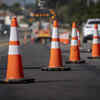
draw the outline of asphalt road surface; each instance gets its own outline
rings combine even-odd
[[[64,64],[66,68],[67,66],[71,67],[71,70],[70,71],[46,72],[42,71],[39,69],[41,66],[48,65],[49,59],[49,50],[47,46],[39,44],[40,43],[34,44],[28,43],[28,44],[24,46],[23,44],[21,47],[22,57],[23,61],[24,71],[25,78],[34,78],[35,80],[35,82],[27,84],[0,84],[0,100],[43,100],[100,100],[100,60],[89,60],[86,58],[92,54],[88,53],[81,53],[81,58],[86,60],[87,63],[85,64],[71,64],[65,65],[64,62],[68,60],[69,52],[66,52],[67,48],[62,52],[63,58],[63,64]],[[1,54],[4,59],[7,57],[7,48],[1,52],[0,50],[0,56]],[[1,69],[0,77],[3,78],[5,77],[5,72],[7,72],[3,69]]]

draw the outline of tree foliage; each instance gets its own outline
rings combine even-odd
[[[51,6],[54,10],[55,9],[58,19],[64,23],[72,23],[72,21],[76,21],[80,24],[84,21],[85,21],[89,18],[100,18],[100,3],[98,2],[97,4],[91,3],[89,7],[87,6],[86,1],[88,0],[48,0],[49,6],[47,7],[51,8]]]

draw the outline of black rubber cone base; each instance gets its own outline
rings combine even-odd
[[[85,60],[80,60],[78,61],[67,61],[64,63],[69,64],[82,64],[86,63]]]
[[[35,82],[35,79],[22,79],[18,80],[14,79],[16,80],[0,80],[0,84],[26,84]]]
[[[69,67],[60,67],[52,68],[46,67],[42,67],[41,70],[44,71],[68,71],[72,69]]]
[[[88,57],[88,59],[100,59],[100,56],[96,57]]]

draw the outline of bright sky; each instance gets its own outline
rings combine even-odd
[[[22,4],[24,0],[2,0],[3,2],[9,5],[10,5],[16,2],[21,2]],[[26,0],[26,3],[32,3],[36,0]]]

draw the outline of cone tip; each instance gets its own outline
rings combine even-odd
[[[11,26],[13,27],[17,27],[18,26],[16,17],[13,17],[11,21]]]
[[[56,20],[54,20],[53,25],[54,27],[58,27],[58,21]]]
[[[76,28],[76,23],[74,21],[72,24],[72,28]]]

